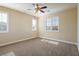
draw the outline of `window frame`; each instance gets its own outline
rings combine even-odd
[[[59,16],[54,16],[50,18],[47,18],[45,21],[44,28],[45,26],[45,32],[59,32],[60,31],[59,26],[60,26],[60,21]],[[58,30],[51,30],[53,29],[50,30],[46,29],[47,24],[47,20],[50,19],[51,21],[53,17],[58,17],[58,20],[59,24],[56,26],[58,26]],[[53,24],[52,21],[51,24]],[[55,25],[50,25],[53,26]]]
[[[33,25],[32,25],[32,30],[34,32],[37,31],[37,20],[35,18],[32,19],[32,22],[33,22],[34,19],[36,23],[36,25],[35,25],[35,29],[33,29]],[[34,24],[32,23],[32,24]]]
[[[8,33],[9,31],[9,17],[7,12],[0,12],[0,13],[4,13],[7,14],[7,30],[5,31],[0,31],[0,33]]]

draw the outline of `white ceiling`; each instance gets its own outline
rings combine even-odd
[[[35,15],[36,16],[41,16],[46,15],[52,13],[58,12],[69,8],[73,8],[77,6],[77,4],[75,3],[45,3],[41,4],[41,3],[38,5],[43,6],[47,6],[47,9],[45,9],[45,13],[40,13],[40,12]],[[6,7],[20,11],[31,15],[34,15],[34,5],[33,7],[32,3],[0,3],[0,6],[2,6]],[[30,9],[30,10],[29,11],[29,9]]]

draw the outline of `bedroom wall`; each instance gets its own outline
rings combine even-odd
[[[7,33],[0,33],[0,45],[6,44],[12,42],[18,41],[24,39],[30,38],[34,38],[37,37],[37,30],[36,32],[32,32],[32,22],[33,16],[20,12],[12,9],[7,8],[0,6],[0,12],[4,12],[8,13],[9,27],[9,32]]]
[[[78,52],[79,50],[79,3],[77,6],[78,15],[77,13],[77,19],[78,17],[77,22],[77,40]]]
[[[65,10],[55,13],[51,14],[41,17],[40,16],[38,23],[39,21],[39,37],[44,38],[52,39],[53,40],[61,41],[70,43],[75,44],[77,43],[77,8],[75,7],[76,8],[72,8]],[[59,28],[59,32],[45,32],[44,27],[44,21],[48,18],[53,17],[54,16],[59,16],[60,24]]]

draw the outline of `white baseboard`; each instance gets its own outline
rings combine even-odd
[[[19,42],[26,40],[33,39],[33,38],[37,38],[38,37],[31,37],[29,38],[23,39],[11,42],[0,44],[0,46],[4,46],[8,45]],[[53,40],[66,43],[71,44],[77,45],[77,43],[70,42],[61,40],[54,39],[45,37],[39,37],[39,38],[43,38],[51,40]]]
[[[41,38],[50,39],[48,40],[53,40],[66,43],[70,44],[77,45],[77,43],[73,43],[73,42],[66,41],[55,39],[50,38],[46,37],[39,37]]]
[[[35,38],[37,37],[31,37],[29,38],[23,39],[10,42],[6,43],[0,44],[0,46],[4,46],[8,45],[19,42],[31,39]]]

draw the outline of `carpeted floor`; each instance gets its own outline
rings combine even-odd
[[[35,38],[37,39],[26,40],[28,41],[23,41],[18,43],[5,46],[1,47],[0,48],[0,55],[3,56],[78,56],[78,53],[77,46],[75,45],[68,44],[55,41],[51,41],[39,38]]]

